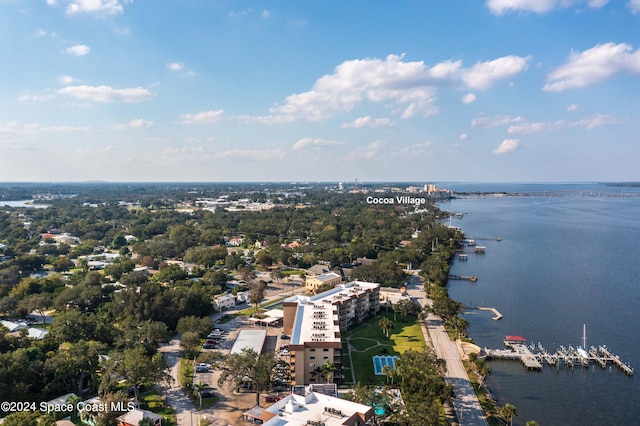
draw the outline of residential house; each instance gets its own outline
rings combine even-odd
[[[342,282],[342,275],[335,272],[327,272],[317,276],[306,278],[306,288],[308,292],[315,293],[319,286],[330,285],[334,286]]]
[[[213,305],[216,310],[221,311],[235,307],[236,301],[236,296],[229,294],[219,296],[215,297],[213,301]]]

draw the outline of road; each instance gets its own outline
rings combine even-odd
[[[460,425],[471,426],[487,426],[485,417],[462,362],[461,355],[455,342],[451,341],[445,329],[440,317],[434,314],[429,314],[425,321],[429,337],[425,339],[430,339],[437,357],[445,360],[447,369],[446,376],[446,381],[453,386],[454,392],[453,404]],[[407,283],[407,292],[412,299],[420,303],[422,307],[430,307],[432,302],[424,293],[422,280],[417,276],[412,276]]]
[[[163,388],[161,393],[165,396],[166,403],[172,407],[176,413],[178,426],[198,426],[200,419],[207,419],[211,421],[213,426],[225,426],[245,423],[242,419],[242,413],[251,408],[255,405],[255,393],[235,393],[232,384],[227,383],[221,387],[216,386],[219,372],[215,371],[207,373],[196,373],[195,382],[201,381],[215,388],[220,400],[213,407],[205,410],[197,410],[181,388],[178,381],[179,373],[179,367],[182,351],[180,346],[179,335],[166,344],[161,346],[159,350],[164,356],[167,363],[171,367],[172,384]],[[219,326],[228,332],[215,349],[225,355],[229,352],[240,329],[246,329],[263,328],[249,323],[244,317],[237,317]],[[304,286],[295,286],[288,283],[279,285],[271,284],[265,293],[264,305],[276,299],[304,292]],[[267,327],[268,337],[265,345],[267,350],[275,350],[277,338],[280,334],[281,328]],[[247,308],[246,303],[235,308],[211,316],[214,320],[223,314],[232,314]]]

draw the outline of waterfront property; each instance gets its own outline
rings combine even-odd
[[[292,336],[289,345],[292,385],[314,383],[316,379],[313,372],[322,365],[331,362],[339,370],[341,365],[342,345],[341,333],[354,325],[363,323],[366,319],[377,314],[380,308],[379,284],[359,281],[355,281],[347,284],[342,284],[331,290],[312,296],[296,295],[283,300],[284,322],[283,333]]]

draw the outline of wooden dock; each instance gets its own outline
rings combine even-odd
[[[448,277],[449,280],[460,280],[473,282],[477,282],[478,278],[477,276],[465,276],[449,274]]]
[[[533,345],[529,347],[522,343],[509,342],[511,343],[505,343],[509,349],[484,349],[488,358],[493,359],[514,360],[518,360],[529,370],[542,370],[544,364],[555,365],[559,368],[561,364],[565,365],[573,369],[576,366],[590,367],[592,360],[605,369],[609,362],[618,367],[621,371],[630,376],[634,376],[634,369],[612,352],[607,349],[606,346],[592,347],[588,349],[588,356],[585,356],[572,346],[565,347],[561,345],[554,354],[545,350],[540,343],[537,348]]]
[[[503,350],[485,349],[488,358],[514,360],[519,360],[527,370],[542,371],[543,366],[525,344],[512,344],[510,349]]]

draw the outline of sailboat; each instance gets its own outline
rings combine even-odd
[[[589,357],[587,350],[587,346],[586,343],[587,339],[586,334],[586,326],[587,325],[583,324],[583,329],[582,346],[578,346],[577,351],[578,356],[580,357],[583,364],[588,363]]]

